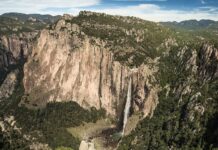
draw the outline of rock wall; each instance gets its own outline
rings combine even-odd
[[[198,67],[198,72],[201,77],[204,81],[210,80],[218,77],[218,49],[217,49],[212,45],[205,43],[201,48],[199,52],[198,53],[199,60],[198,63],[199,69]]]
[[[15,89],[16,83],[17,85],[17,80],[18,70],[14,70],[16,71],[13,71],[7,75],[7,76],[3,83],[0,87],[0,101],[4,98],[9,98],[9,95],[10,97]]]
[[[4,80],[9,72],[12,70],[16,69],[16,67],[22,63],[24,63],[26,58],[30,55],[32,47],[32,45],[34,37],[36,37],[37,33],[22,33],[24,34],[16,35],[7,35],[0,36],[0,74],[1,72],[0,79],[0,85]]]
[[[37,36],[38,32],[33,32],[29,33],[23,33],[18,35],[14,35],[16,34],[5,36],[7,35],[0,36],[0,39],[1,51],[5,50],[4,51],[6,54],[10,53],[14,60],[14,61],[17,60],[21,59],[21,57],[27,58],[31,53],[32,46],[33,42],[33,39]],[[14,62],[10,61],[7,63],[16,63]]]
[[[15,59],[19,59],[21,57],[21,53],[23,53],[24,56],[28,56],[29,52],[28,46],[29,46],[27,42],[23,39],[22,35],[20,36],[14,35],[10,35],[12,36],[2,36],[1,39],[1,43],[4,47],[6,51],[11,52],[13,56]]]
[[[66,24],[65,20],[60,20],[54,30],[43,30],[41,33],[37,43],[34,47],[32,53],[24,67],[24,77],[23,81],[25,90],[27,96],[24,100],[28,102],[27,106],[33,108],[36,106],[42,107],[46,105],[46,103],[54,101],[75,101],[83,107],[86,108],[94,107],[98,109],[103,108],[105,109],[107,113],[113,116],[117,115],[121,115],[126,98],[129,77],[133,77],[133,84],[134,94],[133,99],[135,105],[135,110],[142,110],[144,107],[146,116],[156,105],[157,101],[156,97],[153,99],[148,95],[153,93],[152,88],[148,83],[153,74],[157,70],[153,70],[145,65],[135,69],[130,69],[129,67],[125,66],[114,60],[114,54],[109,49],[105,47],[105,42],[95,38],[87,36],[80,32],[79,27],[74,24]]]

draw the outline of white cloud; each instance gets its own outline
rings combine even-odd
[[[201,0],[202,5],[203,4],[206,4],[205,0]]]
[[[92,6],[96,5],[100,3],[100,0],[0,0],[0,14],[7,12],[12,12],[31,13],[43,13],[43,9],[44,10],[47,8],[72,8],[85,7]]]
[[[207,19],[218,20],[218,13],[217,11],[211,12],[211,9],[209,10],[196,9],[187,11],[179,10],[168,10],[153,4],[141,4],[139,5],[134,6],[118,7],[114,8],[96,9],[92,9],[92,11],[101,12],[103,12],[114,15],[133,16],[135,16],[146,20],[155,21],[179,21],[192,19],[196,19],[198,20],[203,19]]]
[[[104,8],[98,7],[94,7],[99,4],[100,4],[101,0],[40,0],[32,2],[34,0],[18,0],[5,0],[1,0],[0,7],[0,13],[12,12],[31,13],[53,14],[54,15],[66,13],[71,13],[69,14],[77,15],[82,9],[83,11],[85,6],[86,8],[84,9],[97,12],[102,12],[114,15],[133,16],[152,21],[179,21],[191,19],[196,19],[198,20],[203,19],[207,19],[218,20],[218,7],[201,7],[191,10],[185,10],[187,11],[179,10],[172,10],[164,8],[154,4],[143,4],[131,6],[118,6],[110,8],[111,7],[104,6]],[[93,6],[89,8],[88,6]],[[146,1],[152,1],[148,0]]]

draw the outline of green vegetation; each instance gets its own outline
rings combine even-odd
[[[90,111],[82,109],[79,105],[74,102],[67,102],[65,103],[52,103],[48,104],[46,108],[39,110],[30,110],[24,107],[19,107],[16,111],[15,117],[20,126],[23,129],[24,133],[30,133],[34,136],[38,137],[39,141],[43,143],[48,143],[52,148],[56,148],[58,146],[65,146],[74,148],[78,148],[80,141],[67,132],[66,128],[76,126],[83,124],[83,122],[96,122],[97,120],[98,119],[104,115],[104,111],[97,111],[95,108]],[[41,136],[36,134],[37,132],[38,131],[42,132],[42,138]]]
[[[35,19],[42,22],[49,23],[53,23],[57,21],[60,17],[60,16],[45,15],[37,14],[31,14],[15,13],[5,13],[0,16],[10,18],[14,19],[16,19],[20,20],[24,22],[32,19],[29,18]]]
[[[12,115],[15,116],[15,120],[18,121],[16,125],[22,129],[22,134],[30,135],[35,138],[37,142],[44,143],[48,143],[51,148],[57,148],[62,146],[77,149],[80,143],[79,139],[76,138],[70,134],[66,128],[79,126],[85,122],[95,122],[105,116],[105,110],[96,110],[94,107],[89,110],[85,110],[78,105],[78,104],[74,102],[56,103],[49,103],[45,108],[37,110],[32,110],[28,109],[24,106],[18,107],[18,105],[23,95],[24,91],[22,84],[22,80],[20,82],[17,86],[16,90],[12,96],[7,100],[0,103],[0,116]],[[9,139],[5,135],[4,138],[0,138],[0,146],[3,140],[3,146],[7,146],[6,149],[14,149],[14,145],[19,146],[25,147],[23,145],[27,146],[27,145],[31,144],[31,141],[28,141],[21,137],[19,139],[18,136],[13,129]],[[12,140],[12,144],[7,144],[8,139]],[[21,74],[19,79],[22,79],[22,74]]]
[[[161,44],[165,42],[165,40],[169,38],[172,34],[171,30],[160,25],[156,23],[142,20],[138,18],[132,17],[124,17],[107,15],[103,14],[95,13],[91,15],[87,15],[81,12],[79,16],[72,19],[71,22],[79,25],[82,31],[87,35],[92,37],[99,38],[102,40],[106,41],[107,45],[105,46],[115,53],[115,59],[123,63],[127,63],[130,66],[139,66],[143,62],[145,62],[147,57],[153,58],[159,55],[162,51],[157,49]],[[128,58],[132,58],[132,62],[129,62]]]
[[[73,135],[74,136],[80,139],[81,140],[83,140],[84,137],[92,137],[100,135],[102,131],[112,127],[111,126],[113,125],[111,119],[110,121],[107,117],[107,119],[103,119],[99,120],[96,122],[92,122],[84,123],[79,126],[74,126],[67,129],[67,131]]]
[[[188,21],[176,22],[162,22],[161,24],[165,26],[165,27],[169,27],[170,29],[175,31],[179,37],[184,38],[186,41],[187,42],[195,43],[195,41],[208,41],[212,44],[216,44],[214,45],[218,46],[218,40],[217,42],[218,36],[218,23],[217,21],[207,20],[199,20],[201,21],[193,20],[186,20]]]
[[[155,110],[154,115],[151,119],[146,118],[140,122],[134,131],[123,139],[119,147],[119,150],[129,150],[127,149],[144,150],[168,149],[170,148],[183,150],[184,149],[205,149],[203,150],[213,149],[218,147],[217,140],[218,131],[217,124],[218,117],[217,113],[218,99],[217,87],[218,79],[216,78],[203,82],[203,77],[194,75],[190,70],[186,70],[185,68],[187,64],[185,63],[191,55],[190,56],[191,49],[200,48],[195,46],[186,51],[183,58],[181,58],[176,54],[182,49],[179,47],[172,47],[168,55],[164,57],[161,57],[160,64],[160,70],[157,77],[163,90],[159,94],[159,104]],[[192,90],[191,93],[184,94],[180,102],[181,92],[178,87],[185,84],[189,85]],[[163,88],[168,84],[170,88],[169,94],[167,96],[167,89]],[[202,94],[195,98],[193,96],[199,92]],[[187,79],[191,77],[191,82]]]
[[[157,23],[152,22],[133,17],[126,17],[107,15],[102,13],[81,12],[78,17],[75,17],[71,20],[67,20],[67,22],[75,23],[79,25],[81,30],[88,36],[98,38],[106,42],[106,47],[114,52],[115,60],[128,65],[129,66],[138,66],[142,64],[147,62],[148,58],[154,58],[162,56],[163,52],[170,47],[177,45],[180,47],[190,46],[190,49],[197,46],[201,46],[202,43],[207,42],[211,43],[218,46],[217,40],[218,36],[215,32],[217,28],[213,27],[214,28],[210,30],[203,28],[198,29],[200,30],[189,30],[182,28],[171,26],[164,24],[164,25]],[[168,47],[164,45],[168,40],[171,41]]]
[[[25,32],[31,32],[37,30],[39,30],[46,27],[46,25],[42,23],[38,22],[33,22],[29,21],[23,22],[19,20],[14,19],[5,17],[1,17],[0,15],[0,35],[10,35],[14,33],[15,34],[17,34]]]
[[[15,150],[20,149],[25,150],[30,149],[27,146],[27,139],[26,141],[23,137],[23,135],[21,135],[18,131],[14,130],[10,130],[10,132],[6,134],[4,133],[0,130],[0,149],[3,150]]]
[[[59,16],[42,15],[36,14],[29,14],[29,15],[18,13],[5,13],[7,14],[0,15],[0,35],[6,35],[17,34],[25,32],[31,32],[43,29],[44,28],[48,25],[55,22],[56,21],[61,17]]]
[[[196,22],[187,25],[187,28],[166,25],[166,26],[132,17],[124,17],[101,14],[94,13],[90,15],[80,13],[79,17],[75,17],[69,22],[78,24],[83,32],[87,35],[105,41],[107,48],[114,52],[115,59],[130,66],[138,66],[143,63],[147,63],[147,59],[160,57],[159,64],[159,71],[156,76],[156,78],[161,88],[159,95],[159,103],[152,118],[147,118],[141,121],[130,135],[124,137],[118,149],[123,150],[135,149],[136,150],[177,149],[184,150],[188,149],[192,150],[210,150],[218,148],[218,90],[218,79],[213,77],[212,73],[217,66],[217,62],[211,61],[204,71],[213,78],[207,79],[199,73],[199,68],[196,73],[192,73],[192,68],[186,69],[188,61],[192,55],[192,51],[196,50],[197,54],[197,68],[201,67],[201,59],[199,53],[203,43],[209,43],[218,47],[217,25],[215,24],[209,28],[204,28],[200,27],[194,30],[193,27]],[[50,103],[44,108],[36,110],[30,110],[23,106],[17,107],[24,93],[21,82],[17,87],[13,95],[7,100],[0,103],[0,118],[6,115],[14,115],[17,122],[17,126],[22,128],[22,133],[31,135],[36,138],[36,141],[43,143],[48,143],[51,148],[59,150],[72,149],[78,149],[81,135],[77,136],[75,133],[80,129],[87,129],[94,124],[85,122],[95,122],[105,116],[104,110],[97,110],[93,108],[89,110],[84,110],[77,104],[73,102],[57,103]],[[0,17],[0,34],[21,33],[19,32],[38,30],[45,26],[38,23],[33,23],[30,21],[18,21],[13,18],[4,17]],[[30,141],[24,139],[18,132],[11,130],[10,134],[7,135],[0,132],[0,149],[16,149],[23,148],[30,144]],[[114,133],[108,140],[117,143],[121,137],[119,133]],[[191,90],[190,93],[181,94],[188,85]],[[100,124],[100,127],[92,128],[91,132],[108,125]],[[184,55],[181,57],[177,54],[183,51],[185,47]],[[37,61],[32,64],[37,66]],[[22,81],[22,73],[19,80]],[[166,43],[170,39],[171,43]],[[169,92],[166,87],[169,86]],[[21,73],[23,68],[20,68]],[[12,29],[19,29],[16,31]]]
[[[200,21],[194,20],[187,20],[179,22],[162,22],[160,23],[166,26],[177,28],[185,29],[188,30],[192,30],[207,29],[213,28],[213,29],[217,28],[217,26],[218,22],[216,21],[211,20],[207,20],[203,19],[204,20],[198,20]]]

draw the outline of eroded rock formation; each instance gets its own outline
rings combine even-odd
[[[24,67],[24,86],[27,97],[26,101],[30,102],[27,106],[32,108],[36,105],[42,107],[47,103],[53,101],[75,101],[85,108],[94,107],[98,109],[102,108],[106,110],[108,114],[113,116],[120,115],[122,111],[126,97],[129,76],[132,76],[133,80],[133,89],[134,93],[133,98],[135,111],[138,110],[143,110],[145,116],[153,111],[157,103],[157,88],[150,82],[155,80],[153,75],[158,69],[153,66],[142,65],[138,68],[132,69],[114,60],[114,55],[106,45],[106,42],[96,38],[88,36],[81,32],[78,25],[68,23],[62,18],[52,30],[43,30],[41,33],[37,43],[33,49],[32,53]]]
[[[17,83],[18,70],[14,70],[16,71],[13,71],[7,75],[7,76],[3,83],[0,87],[0,102],[1,100],[1,99],[5,98],[9,98],[9,96],[11,96],[14,90]]]

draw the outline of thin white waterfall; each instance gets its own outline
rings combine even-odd
[[[132,88],[131,90],[132,86],[132,80],[130,76],[129,82],[127,96],[125,107],[124,112],[123,126],[122,131],[122,135],[124,135],[124,132],[125,128],[128,118],[131,105],[131,94]]]

